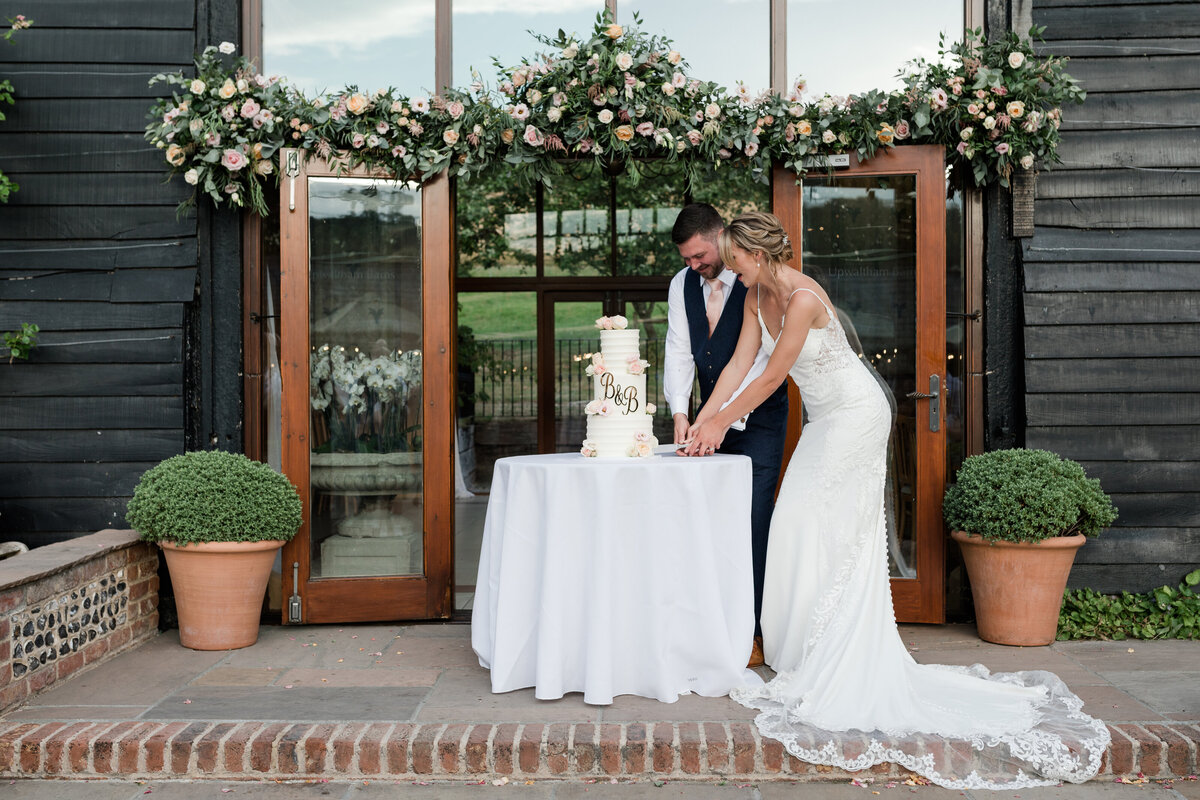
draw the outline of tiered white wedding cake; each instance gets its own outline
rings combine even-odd
[[[658,442],[653,434],[652,425],[655,406],[647,401],[645,371],[650,363],[640,358],[638,329],[628,329],[628,322],[624,316],[600,317],[595,326],[600,329],[601,352],[594,354],[586,369],[588,375],[594,377],[594,398],[586,405],[587,431],[581,450],[583,456],[608,458],[623,457],[651,457]]]

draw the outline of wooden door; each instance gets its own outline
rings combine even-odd
[[[885,495],[893,598],[897,620],[909,622],[944,622],[945,539],[940,507],[946,476],[946,435],[942,405],[946,385],[945,176],[941,146],[905,146],[880,152],[864,164],[851,155],[850,166],[829,174],[814,169],[799,186],[792,174],[777,168],[773,185],[773,208],[799,246],[796,264],[826,288],[854,345],[890,395],[894,413]],[[788,454],[802,433],[797,419],[789,433]],[[803,399],[794,395],[793,408]]]
[[[358,170],[333,171],[322,159],[305,162],[299,151],[284,151],[281,196],[281,341],[283,469],[299,489],[304,506],[303,527],[283,551],[283,617],[289,623],[320,623],[449,617],[452,607],[454,402],[449,181],[443,176],[421,186]]]

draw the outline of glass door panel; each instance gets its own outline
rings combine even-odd
[[[826,289],[853,346],[885,391],[892,409],[893,426],[889,447],[888,483],[885,495],[888,530],[890,575],[901,578],[916,578],[916,541],[913,513],[915,495],[914,454],[917,409],[916,400],[907,396],[915,390],[916,314],[916,261],[915,175],[896,175],[881,177],[809,178],[803,182],[803,262],[805,271]]]
[[[884,152],[862,165],[851,155],[851,167],[830,175],[812,172],[798,188],[790,174],[778,168],[773,185],[773,209],[788,230],[799,233],[801,267],[826,288],[852,344],[891,400],[893,415],[885,497],[893,604],[899,621],[940,622],[944,619],[945,538],[940,513],[946,473],[946,432],[944,403],[946,384],[946,211],[943,154],[940,148],[913,145]],[[804,432],[789,429],[789,443]]]
[[[422,347],[420,191],[419,186],[354,178],[314,178],[309,180],[310,254],[309,262],[311,435],[311,577],[315,579],[374,575],[419,575],[423,574],[422,407]]]
[[[297,487],[306,511],[300,532],[283,551],[283,608],[286,623],[314,623],[435,618],[449,616],[453,577],[454,401],[451,274],[448,179],[434,179],[423,186],[386,180],[361,169],[335,174],[336,164],[303,161],[296,150],[284,150],[285,173],[280,188],[280,288],[281,446],[283,470]]]

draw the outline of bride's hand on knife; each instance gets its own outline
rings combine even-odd
[[[727,428],[719,425],[710,420],[695,423],[689,428],[687,436],[688,443],[683,452],[690,456],[701,456],[714,454],[723,441]]]

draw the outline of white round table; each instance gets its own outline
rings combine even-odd
[[[585,703],[608,704],[615,695],[633,694],[673,703],[683,692],[722,697],[733,687],[760,680],[746,668],[754,630],[751,549],[751,460],[744,456],[718,455],[694,459],[666,454],[647,459],[588,459],[574,453],[501,458],[496,463],[486,517],[472,617],[472,644],[482,666],[489,669],[494,693],[533,686],[538,699],[556,699],[568,692],[583,692]]]

